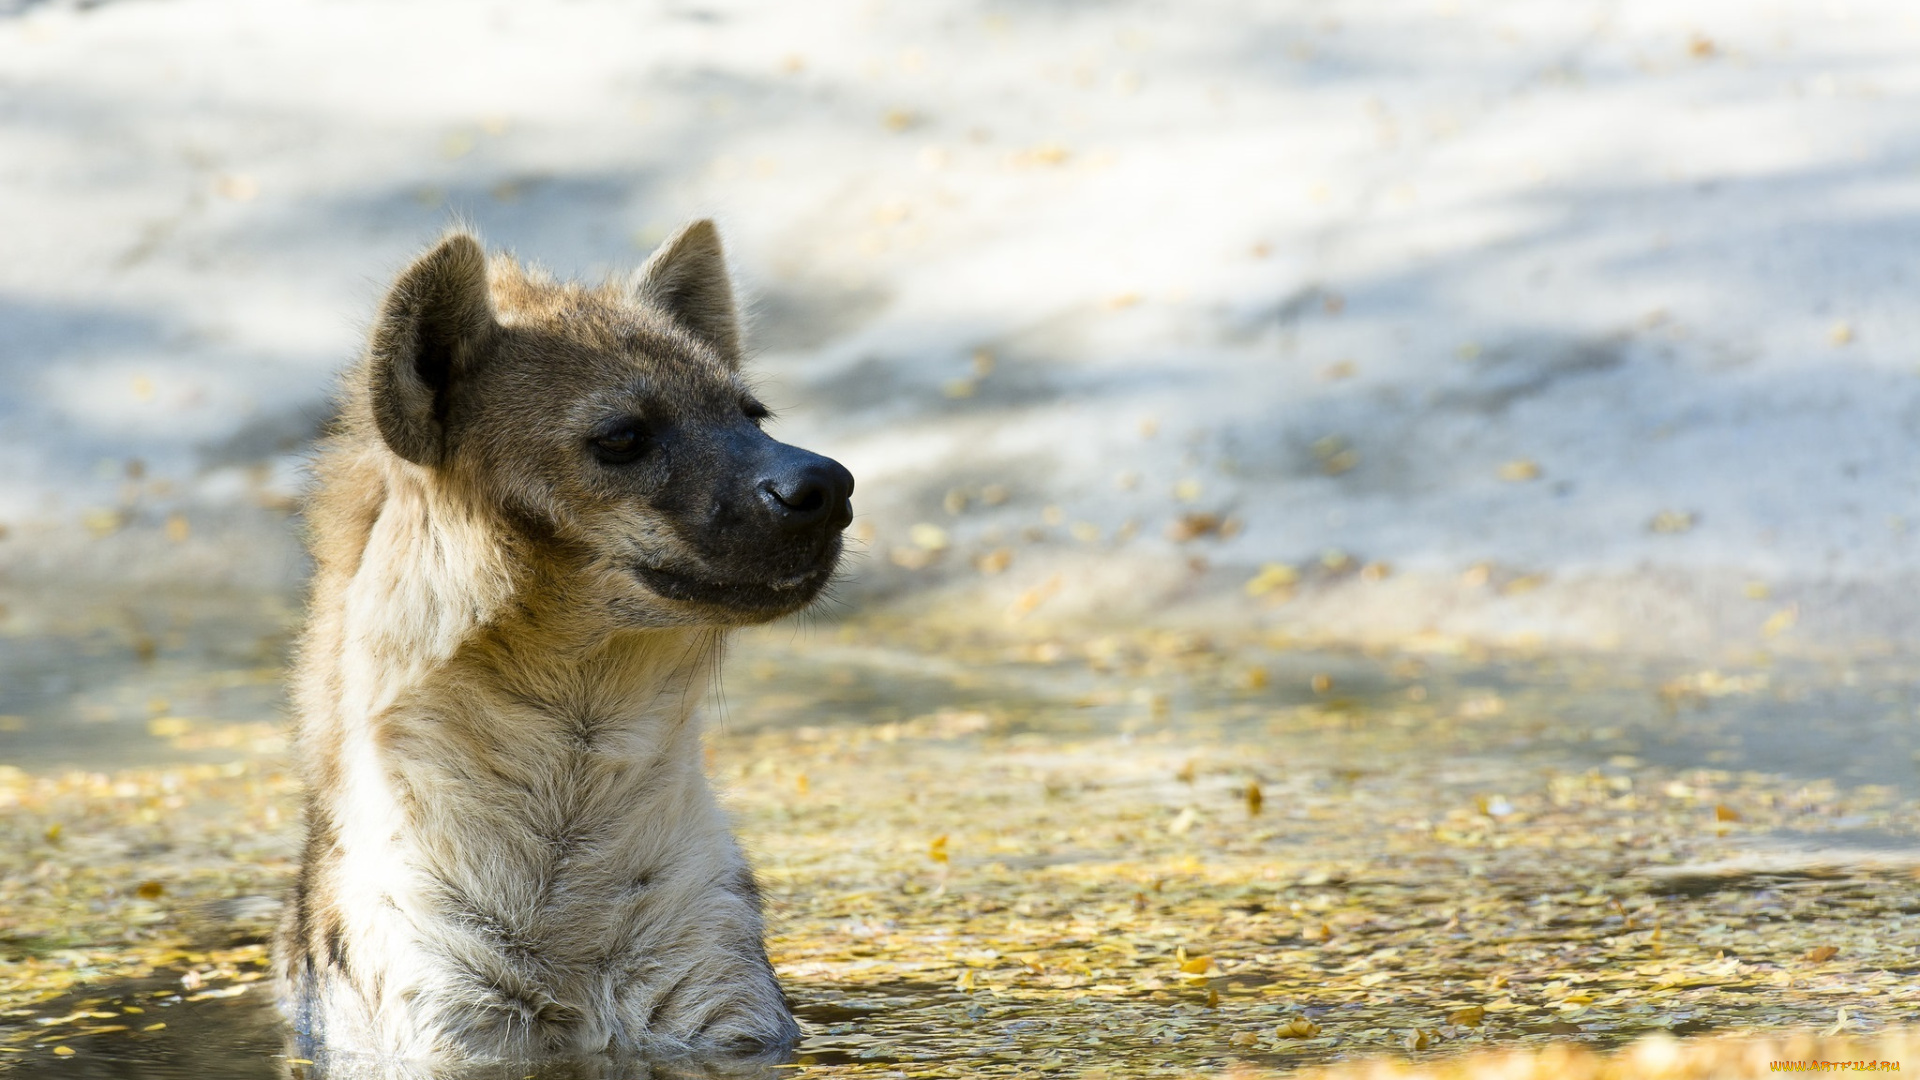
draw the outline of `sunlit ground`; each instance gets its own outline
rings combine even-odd
[[[1267,1071],[1381,1055],[1426,1061],[1501,1046],[1570,1043],[1606,1050],[1645,1036],[1802,1032],[1868,1036],[1909,1017],[1918,996],[1911,671],[1897,664],[1704,669],[1594,658],[1486,654],[1441,640],[1372,653],[1302,649],[1276,638],[1218,639],[1177,631],[1064,632],[1022,622],[992,633],[871,619],[749,634],[734,652],[711,743],[711,773],[725,789],[770,897],[773,956],[808,1033],[794,1068],[809,1076],[1168,1075],[1230,1067]],[[8,658],[33,657],[41,684],[10,677],[0,795],[0,1068],[84,1076],[267,1076],[286,1068],[266,989],[264,937],[293,868],[298,798],[272,705],[287,614],[180,604],[170,623],[152,616],[5,642]],[[204,648],[210,626],[253,651]],[[59,655],[98,674],[63,684]],[[84,773],[63,767],[74,759],[114,762]]]

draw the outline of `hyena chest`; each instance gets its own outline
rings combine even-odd
[[[418,899],[429,922],[441,928],[446,955],[483,968],[536,973],[543,981],[593,979],[622,968],[637,947],[642,930],[659,922],[664,899],[682,890],[687,848],[715,842],[713,837],[695,835],[703,821],[695,774],[661,765],[661,759],[582,751],[550,758],[543,769],[522,761],[487,790],[469,791],[414,832],[411,845]]]

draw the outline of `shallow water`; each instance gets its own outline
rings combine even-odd
[[[1421,925],[1393,915],[1396,895],[1438,905],[1464,873],[1502,886],[1518,913],[1552,891],[1553,854],[1503,862],[1501,830],[1549,816],[1568,785],[1682,801],[1678,826],[1640,823],[1638,882],[1609,901],[1628,930],[1634,898],[1702,898],[1701,956],[1750,956],[1758,973],[1787,964],[1734,933],[1830,900],[1794,889],[1879,889],[1846,880],[1851,865],[1920,866],[1909,806],[1920,793],[1912,670],[1889,660],[1867,665],[1776,664],[1732,671],[1594,657],[1446,656],[1221,646],[1155,634],[1077,642],[964,642],[944,651],[894,644],[886,633],[750,634],[735,651],[715,718],[716,773],[729,785],[774,904],[775,954],[809,1037],[794,1059],[811,1071],[901,1069],[931,1075],[1211,1067],[1235,1061],[1271,1069],[1393,1049],[1393,1001],[1355,997],[1318,1003],[1291,983],[1313,948],[1332,949],[1341,905],[1371,905],[1377,926]],[[285,611],[176,603],[165,612],[0,639],[0,758],[31,776],[234,760],[271,776],[281,753],[278,666],[287,644]],[[0,1071],[24,1075],[211,1078],[358,1074],[290,1062],[257,969],[271,901],[239,894],[160,917],[203,949],[240,950],[203,984],[188,957],[135,979],[93,978],[0,1015]],[[1574,1036],[1606,1046],[1653,1028],[1683,1033],[1815,1017],[1760,987],[1704,1008],[1596,1017],[1548,996],[1502,1029],[1456,1024],[1435,1034],[1459,1044]],[[1188,952],[1164,945],[1170,968],[1085,968],[1057,958],[1098,948],[1098,938],[1042,939],[1101,904],[1113,928],[1159,919],[1139,937],[1267,943],[1265,959],[1186,976]],[[1409,818],[1463,857],[1408,856],[1380,881],[1325,865],[1372,860]],[[992,851],[926,861],[927,834],[1010,814]],[[1085,872],[1121,881],[1081,905],[1050,910],[1022,879]],[[631,1062],[512,1071],[516,1075],[683,1076],[697,1064]],[[922,802],[926,807],[876,848],[860,799]],[[1000,937],[1027,935],[1025,972],[972,925],[1006,917]],[[76,944],[12,936],[0,920],[0,950],[43,957]],[[1873,932],[1896,952],[1920,943],[1901,908]],[[1411,948],[1398,944],[1344,948],[1346,974]],[[1100,847],[1098,828],[1132,814],[1148,822],[1128,842]],[[1270,931],[1226,930],[1236,911],[1289,920]],[[1452,977],[1438,981],[1434,1000],[1498,998],[1501,990],[1469,993]],[[1262,831],[1247,841],[1224,808],[1237,798]],[[1270,1025],[1296,1019],[1328,1035],[1274,1036]],[[869,865],[848,861],[840,848],[877,851]],[[1562,828],[1565,848],[1583,845],[1577,821]],[[1394,987],[1430,978],[1412,970],[1394,974]]]

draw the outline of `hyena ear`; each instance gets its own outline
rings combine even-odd
[[[663,310],[685,329],[714,348],[729,364],[737,366],[740,360],[740,327],[721,243],[713,221],[702,219],[687,225],[660,246],[636,275],[634,289],[637,298]]]
[[[455,232],[400,274],[383,302],[370,346],[369,391],[374,418],[386,443],[399,456],[422,466],[438,465],[445,456],[445,424],[451,385],[491,341],[496,325],[488,287],[486,257],[477,239],[463,232]]]

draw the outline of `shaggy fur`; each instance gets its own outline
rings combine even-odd
[[[321,1051],[406,1059],[512,1060],[684,1050],[783,1049],[799,1034],[765,954],[757,885],[704,778],[696,706],[718,663],[725,629],[804,607],[833,574],[853,480],[837,464],[775,442],[758,430],[764,411],[741,380],[738,325],[717,235],[702,221],[669,240],[632,282],[590,287],[552,281],[456,232],[402,274],[384,301],[365,358],[348,374],[337,428],[321,454],[307,514],[316,569],[293,694],[308,799],[306,852],[275,950],[281,1000],[300,1035]],[[825,489],[781,494],[768,484],[796,469]]]

